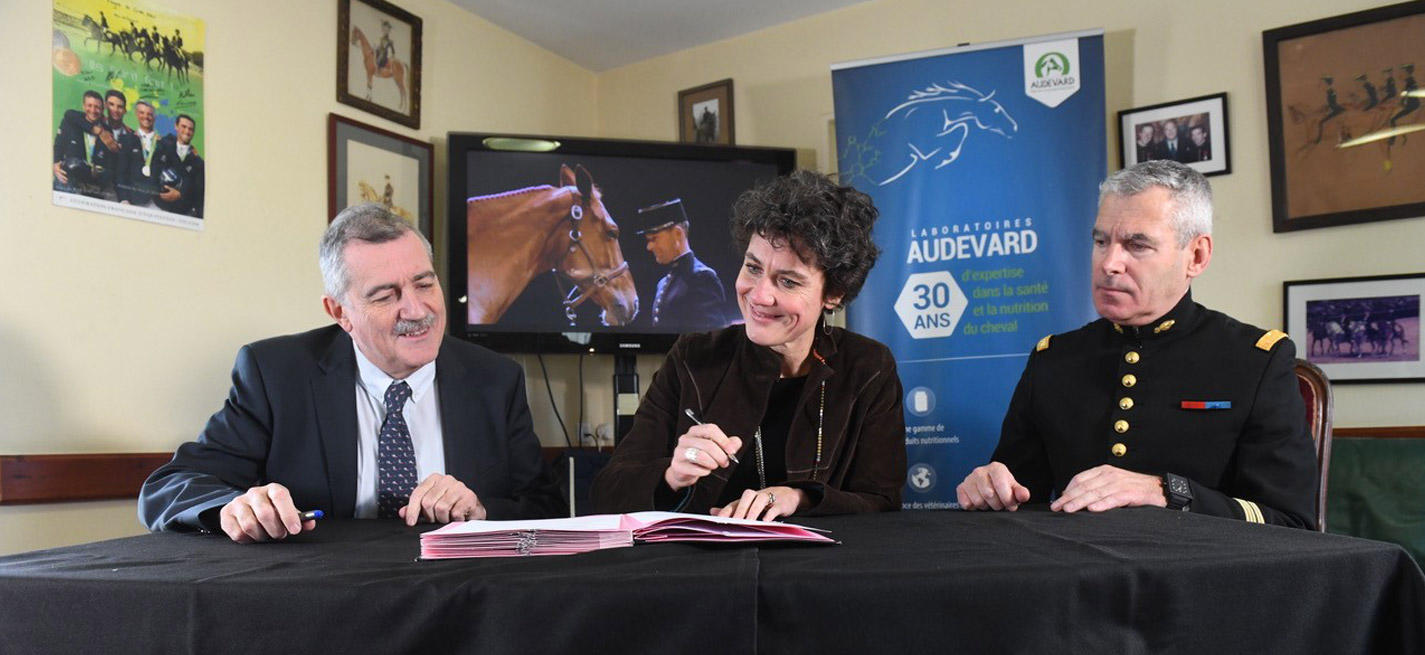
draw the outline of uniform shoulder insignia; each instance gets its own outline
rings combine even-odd
[[[1048,335],[1039,340],[1035,348],[1035,352],[1040,352],[1048,349],[1052,335]]]
[[[1259,338],[1255,345],[1257,348],[1265,351],[1270,351],[1277,342],[1289,336],[1280,330],[1273,329],[1268,331]]]

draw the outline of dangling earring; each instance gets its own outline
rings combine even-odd
[[[829,336],[831,333],[830,321],[834,313],[834,309],[823,309],[823,333]]]

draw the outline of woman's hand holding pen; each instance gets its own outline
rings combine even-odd
[[[794,514],[806,499],[806,494],[802,490],[784,486],[773,486],[759,491],[745,490],[740,499],[720,508],[711,508],[710,514],[721,517],[756,519],[768,521]]]
[[[680,436],[673,451],[671,461],[664,474],[665,482],[675,491],[690,486],[714,470],[728,466],[742,446],[742,440],[737,437],[727,437],[715,423],[692,425],[686,434]]]

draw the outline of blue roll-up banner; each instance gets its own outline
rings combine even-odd
[[[1044,335],[1073,329],[1092,319],[1089,260],[1098,184],[1107,172],[1102,30],[1093,30],[832,66],[840,180],[870,194],[881,213],[874,235],[883,252],[858,299],[849,306],[848,327],[887,344],[895,354],[905,391],[906,435],[909,469],[903,504],[906,509],[957,508],[955,487],[973,467],[986,463],[997,441],[1004,413],[1030,351]]]

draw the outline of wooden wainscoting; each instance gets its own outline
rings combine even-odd
[[[172,458],[172,453],[111,453],[85,454],[0,455],[0,505],[126,498],[136,498],[141,485],[148,475]]]

